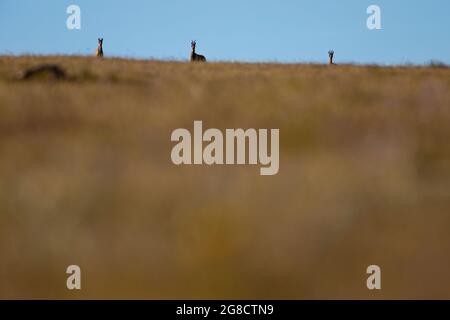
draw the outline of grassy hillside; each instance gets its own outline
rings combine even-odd
[[[73,57],[0,57],[0,298],[449,298],[450,268],[450,68],[395,68],[344,66],[209,63],[205,65],[176,62],[138,61]],[[202,120],[205,128],[280,128],[280,172],[274,176],[259,176],[259,166],[174,166],[170,159],[172,130],[183,127],[192,130],[193,120]],[[22,82],[19,75],[27,68],[46,62],[57,63],[67,71],[67,79],[54,81],[45,77]],[[383,291],[373,293],[366,289],[366,267],[372,264],[381,265]],[[76,292],[67,291],[65,268],[71,264],[81,265],[83,290]]]

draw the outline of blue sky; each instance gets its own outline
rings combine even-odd
[[[258,62],[264,61],[293,62],[326,62],[328,49],[334,49],[336,62],[377,63],[381,64],[426,63],[433,59],[450,64],[450,0],[413,1],[409,0],[216,0],[159,0],[124,0],[0,0],[0,54],[66,54],[89,55],[95,51],[98,37],[104,37],[105,55],[141,58],[174,59],[187,59],[190,52],[190,39],[197,39],[198,52],[206,55],[209,60],[241,61]],[[367,15],[366,10],[371,3],[381,6],[382,30],[368,30],[366,26]],[[66,29],[67,7],[72,4],[81,6],[81,30],[70,30]]]

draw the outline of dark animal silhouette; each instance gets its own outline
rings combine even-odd
[[[334,64],[333,59],[334,55],[334,51],[333,50],[329,50],[331,51],[328,51],[329,59],[329,64],[332,65]]]
[[[103,51],[103,38],[98,38],[98,47],[96,52],[96,56],[101,58],[101,56],[102,58],[104,54]]]
[[[66,74],[64,70],[59,66],[54,64],[42,64],[44,65],[39,65],[35,67],[27,69],[24,73],[22,77],[22,80],[40,79],[44,78],[48,78],[58,80],[64,79],[66,78]]]
[[[196,48],[196,41],[191,41],[191,45],[192,49],[191,56],[190,58],[191,62],[206,62],[206,60],[205,56],[198,54],[195,52]]]

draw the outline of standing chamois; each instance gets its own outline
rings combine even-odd
[[[96,56],[102,58],[104,54],[103,53],[103,38],[98,38],[98,47],[96,52]]]
[[[328,51],[329,59],[329,65],[333,65],[334,64],[333,59],[334,55],[334,51],[333,50],[329,50],[331,51]]]
[[[198,54],[195,52],[196,46],[196,41],[194,40],[195,41],[191,41],[191,45],[192,49],[190,60],[192,62],[206,62],[206,60],[205,56]]]

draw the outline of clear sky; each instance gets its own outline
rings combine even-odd
[[[172,59],[187,59],[190,52],[190,39],[196,39],[198,44],[197,52],[207,56],[208,60],[242,61],[257,62],[261,61],[294,62],[326,62],[328,49],[334,49],[336,62],[377,63],[381,64],[426,63],[433,59],[450,64],[450,0],[444,0],[223,0],[127,0],[0,0],[0,54],[74,54],[89,55],[95,52],[98,37],[104,37],[105,55],[141,58]],[[81,30],[68,30],[66,26],[67,15],[66,10],[71,3],[81,7]],[[366,11],[370,4],[380,5],[382,30],[368,30],[366,23],[368,15]]]

